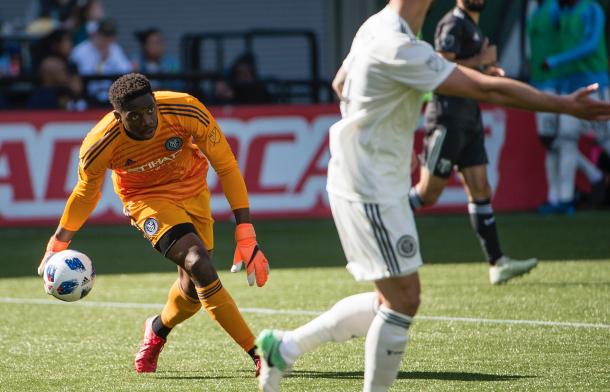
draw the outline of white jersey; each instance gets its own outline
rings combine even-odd
[[[330,128],[330,146],[331,158],[329,163],[327,189],[329,193],[349,200],[368,202],[390,202],[406,196],[411,186],[410,171],[414,132],[419,119],[423,94],[434,89],[449,76],[455,65],[439,56],[428,43],[418,40],[406,22],[388,5],[383,10],[369,18],[360,28],[355,37],[349,54],[342,65],[348,74],[343,89],[344,101],[341,105],[342,119]]]

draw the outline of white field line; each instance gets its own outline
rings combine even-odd
[[[512,324],[542,326],[595,329],[610,329],[610,324],[597,324],[577,322],[562,322],[535,320],[485,319],[481,318],[461,317],[427,316],[415,316],[416,320],[423,320],[472,323],[505,324]],[[144,303],[113,302],[91,301],[81,301],[69,303],[51,299],[34,299],[22,298],[0,297],[0,303],[26,305],[57,305],[102,308],[161,309],[164,304]],[[280,309],[254,308],[241,308],[240,311],[244,313],[265,314],[274,315],[278,314],[293,315],[306,315],[315,316],[323,313],[319,311],[303,310],[296,309],[292,310]]]

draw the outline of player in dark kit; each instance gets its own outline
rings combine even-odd
[[[444,189],[455,165],[459,171],[469,200],[468,209],[473,227],[479,238],[486,257],[490,265],[490,283],[495,284],[503,283],[512,278],[526,273],[536,266],[537,259],[515,260],[506,257],[501,251],[491,203],[492,192],[487,177],[487,168],[488,160],[484,144],[484,132],[479,105],[476,100],[434,94],[432,101],[426,106],[425,121],[427,133],[425,140],[425,164],[421,166],[421,181],[410,190],[409,197],[411,205],[414,210],[422,206],[435,204]],[[435,36],[435,48],[442,56],[463,66],[476,69],[489,75],[503,77],[505,72],[497,64],[497,51],[495,45],[490,45],[478,25],[480,14],[485,5],[485,0],[457,0],[455,8],[444,16],[437,25]]]

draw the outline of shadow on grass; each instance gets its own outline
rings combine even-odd
[[[232,372],[232,375],[206,375],[204,374],[196,375],[202,371],[199,370],[173,370],[157,371],[154,378],[172,380],[197,380],[230,379],[254,378],[254,368],[251,370],[247,370],[243,369]]]
[[[426,372],[418,371],[409,372],[401,371],[398,375],[397,379],[432,380],[455,381],[507,381],[525,378],[532,378],[535,376],[511,375],[503,375],[469,372],[436,372],[430,371]],[[348,379],[363,379],[363,372],[330,372],[308,371],[293,371],[291,375],[300,377],[311,378]]]
[[[526,286],[551,287],[550,288],[558,287],[556,288],[567,287],[581,286],[586,287],[601,287],[610,286],[610,281],[588,282],[551,282],[535,281],[529,280],[531,281],[527,281],[519,282],[519,285]]]

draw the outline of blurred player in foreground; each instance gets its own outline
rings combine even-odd
[[[248,283],[263,286],[267,280],[268,270],[267,260],[258,246],[250,217],[247,190],[235,158],[219,126],[203,104],[188,94],[165,91],[153,92],[146,76],[131,73],[120,77],[110,87],[109,98],[114,110],[103,117],[85,138],[80,149],[77,184],[68,200],[57,230],[51,237],[38,270],[39,275],[43,274],[46,261],[56,252],[66,249],[74,236],[94,209],[100,197],[106,170],[112,170],[115,190],[124,204],[124,212],[155,249],[178,266],[179,277],[170,289],[167,302],[160,315],[146,320],[143,342],[135,359],[135,371],[155,373],[159,354],[171,329],[198,312],[203,306],[209,314],[253,359],[258,373],[260,362],[255,353],[255,339],[230,295],[223,287],[211,260],[213,246],[213,221],[210,208],[210,193],[205,180],[209,161],[217,173],[236,220],[235,238],[237,242],[233,270],[238,270],[247,261]]]
[[[411,188],[409,195],[411,207],[415,210],[421,207],[435,204],[447,184],[455,166],[459,171],[463,185],[468,197],[468,208],[471,224],[480,241],[486,259],[490,266],[489,279],[492,284],[498,284],[528,272],[537,265],[537,259],[516,260],[504,255],[501,249],[491,202],[492,190],[487,177],[487,169],[488,159],[484,144],[485,138],[480,108],[476,100],[435,93],[432,100],[426,108],[425,164],[421,166],[419,183]],[[492,76],[504,77],[504,71],[497,64],[497,50],[495,45],[490,45],[478,25],[480,14],[485,6],[485,0],[456,0],[456,6],[439,21],[435,34],[435,48],[445,58],[463,66],[480,71]]]
[[[328,311],[303,326],[291,331],[264,330],[256,339],[263,364],[258,387],[264,391],[278,391],[283,376],[301,355],[314,349],[322,343],[366,336],[365,354],[364,391],[387,391],[395,379],[408,341],[408,330],[420,304],[420,283],[417,270],[422,264],[417,233],[408,198],[413,137],[420,113],[421,98],[426,90],[534,111],[567,112],[577,117],[600,120],[610,118],[610,104],[593,100],[588,97],[597,86],[590,86],[567,96],[545,94],[525,84],[505,78],[492,77],[450,62],[438,55],[430,45],[416,39],[432,0],[390,0],[388,6],[367,20],[358,31],[348,55],[333,82],[341,97],[342,119],[330,128],[330,157],[327,188],[333,216],[348,263],[347,269],[358,281],[373,281],[376,291],[347,297],[337,303]]]

